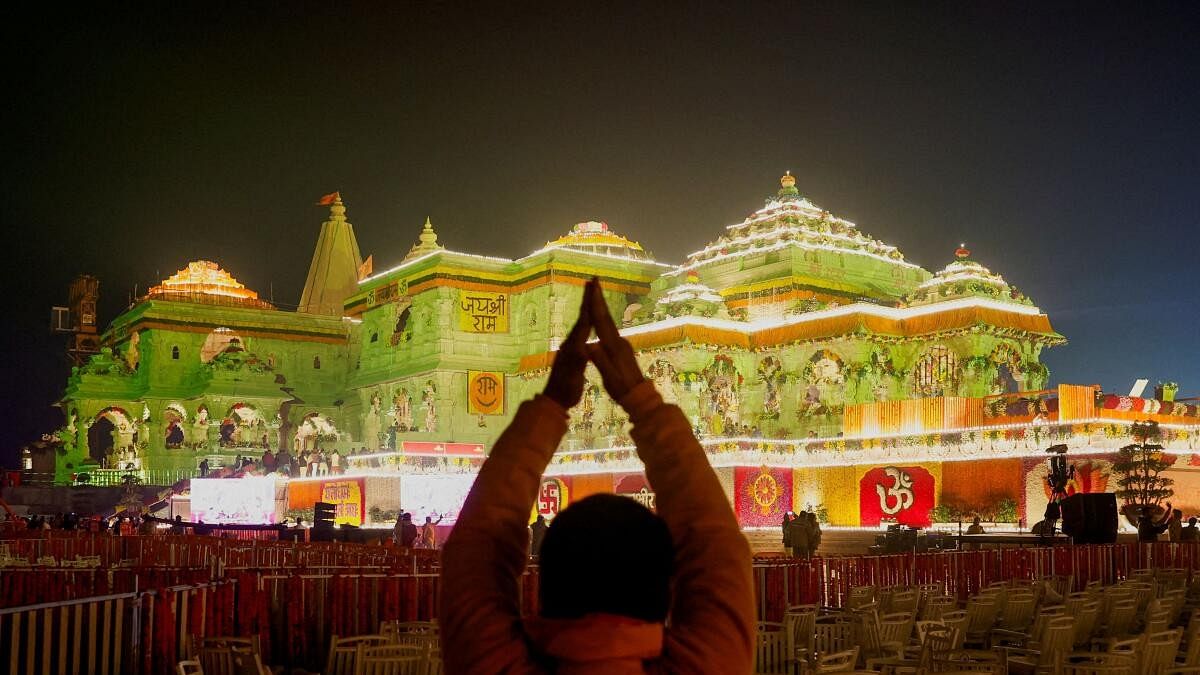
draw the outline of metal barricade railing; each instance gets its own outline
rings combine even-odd
[[[137,593],[122,593],[74,600],[0,609],[0,635],[9,649],[4,665],[9,673],[79,673],[105,675],[131,672],[136,666],[138,616],[136,609],[138,597]]]

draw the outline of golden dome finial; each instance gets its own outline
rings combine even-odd
[[[786,188],[790,188],[794,187],[796,182],[795,177],[790,174],[790,170],[785,172],[785,175],[780,178],[781,187]]]
[[[434,230],[431,221],[429,217],[427,217],[422,231],[419,236],[419,240],[424,247],[432,247],[436,245],[437,235]]]

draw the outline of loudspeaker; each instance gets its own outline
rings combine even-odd
[[[335,505],[330,503],[322,502],[316,502],[314,506],[314,528],[319,529],[332,529],[334,525],[335,511]]]
[[[1116,542],[1118,525],[1118,511],[1115,493],[1077,493],[1061,501],[1062,513],[1062,531],[1072,537],[1074,544],[1110,544]]]

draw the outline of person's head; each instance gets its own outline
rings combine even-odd
[[[540,514],[538,514],[536,518],[536,523],[544,525],[546,520],[544,515]]]
[[[1197,518],[1195,517],[1191,517],[1188,521],[1189,527],[1193,527],[1193,528],[1197,526]]]
[[[404,513],[402,516],[402,520],[406,522],[411,522],[412,518],[412,514],[410,513]]]
[[[432,520],[431,516],[427,516],[425,520],[426,525],[427,524],[429,524],[433,521]]]
[[[1183,515],[1182,511],[1179,509],[1174,509],[1172,513],[1174,519],[1179,520],[1181,520]]]
[[[611,494],[596,494],[574,503],[557,515],[548,528],[540,553],[540,582],[541,616],[555,619],[572,619],[595,613],[613,614],[653,622],[665,621],[670,606],[670,580],[673,567],[674,549],[666,523],[644,506],[631,499]]]
[[[182,518],[181,515],[176,515],[175,517],[175,521],[178,522],[182,522]]]
[[[975,525],[980,525],[981,521],[981,519],[977,514],[973,519],[972,524]]]

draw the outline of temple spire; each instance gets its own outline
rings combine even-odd
[[[795,186],[796,181],[794,176],[790,175],[790,169],[780,179],[780,183],[781,187],[777,194],[780,199],[796,198],[799,197],[799,193]]]
[[[414,245],[406,256],[405,260],[445,248],[437,243],[438,236],[433,228],[430,218],[427,217],[422,230],[418,238],[418,243]]]
[[[344,301],[357,290],[358,272],[363,263],[352,225],[346,218],[346,208],[340,194],[335,192],[323,198],[318,204],[330,206],[330,218],[323,223],[308,274],[298,311],[305,313],[342,316]]]

